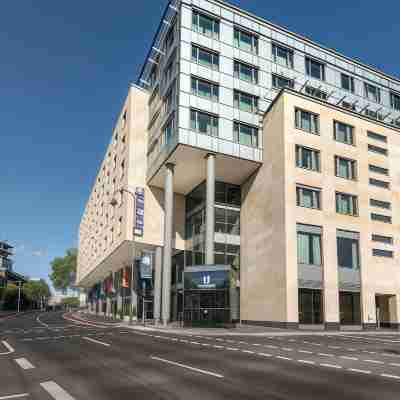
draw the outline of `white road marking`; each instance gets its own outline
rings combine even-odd
[[[266,345],[264,346],[270,348],[274,349],[278,349],[278,346],[272,345]]]
[[[272,357],[272,354],[266,353],[257,353],[258,355],[266,357]]]
[[[284,360],[294,360],[292,358],[281,356],[276,356],[276,358]]]
[[[355,360],[355,361],[359,359],[355,357],[345,356],[340,356],[340,358],[350,360]]]
[[[376,341],[388,343],[399,343],[400,341],[400,340],[392,340],[376,338],[368,337],[368,338],[357,336],[344,335],[343,337],[346,338],[352,338],[361,339],[365,341]]]
[[[74,398],[55,382],[53,381],[46,381],[48,382],[44,382],[40,383],[40,386],[56,400],[75,400]]]
[[[108,343],[103,342],[87,337],[81,337],[84,339],[91,342],[103,345],[104,346],[108,347],[111,345]]]
[[[385,362],[376,360],[372,360],[366,359],[368,360],[364,360],[362,361],[372,363],[379,364],[385,364],[383,363]]]
[[[191,341],[190,342],[191,344],[200,345],[200,343],[199,342]]]
[[[237,351],[240,349],[236,348],[228,347],[225,349],[232,351]]]
[[[21,368],[25,370],[34,369],[35,367],[34,365],[30,363],[27,359],[23,358],[19,358],[14,360]]]
[[[249,350],[241,350],[243,353],[254,354],[254,352]]]
[[[388,374],[382,373],[384,374],[380,374],[380,376],[390,378],[396,379],[400,379],[400,376]]]
[[[298,352],[308,354],[313,354],[313,352],[312,351],[304,350],[298,350]]]
[[[338,346],[328,346],[328,348],[335,349],[339,349],[342,347]]]
[[[217,345],[213,345],[214,348],[223,349],[224,347],[225,346]]]
[[[331,364],[321,363],[320,366],[331,368],[340,369],[344,368],[343,367],[335,364]]]
[[[400,367],[400,364],[398,363],[389,363],[389,365],[397,367]]]
[[[371,371],[367,370],[363,370],[359,369],[349,368],[348,371],[360,373],[367,374],[371,374]]]
[[[8,351],[6,352],[4,352],[0,353],[0,355],[7,355],[12,353],[15,352],[15,349],[10,345],[9,344],[7,341],[2,341],[2,345],[3,343],[4,347],[6,347]]]
[[[196,372],[204,374],[213,376],[219,378],[223,378],[224,376],[220,374],[218,374],[214,372],[196,368],[191,366],[179,363],[169,360],[153,356],[151,356],[151,359],[155,360],[183,368]]]
[[[315,365],[315,362],[314,361],[306,360],[302,360],[300,359],[296,361],[298,361],[298,362],[306,364]]]
[[[293,349],[292,348],[288,348],[282,347],[282,350],[287,351],[293,351]]]
[[[326,357],[333,357],[333,354],[323,353],[317,353],[318,355]]]
[[[0,400],[13,399],[18,398],[27,397],[30,395],[27,393],[21,393],[23,394],[19,394],[4,396],[0,397]]]

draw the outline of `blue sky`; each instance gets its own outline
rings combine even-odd
[[[135,1],[79,1],[21,0],[4,2],[0,16],[0,47],[1,51],[0,74],[0,150],[0,239],[6,239],[16,246],[15,270],[33,277],[48,277],[51,259],[64,253],[65,249],[76,246],[79,221],[95,175],[110,137],[113,124],[126,94],[129,83],[135,80],[150,45],[167,0]],[[322,44],[399,77],[399,57],[397,49],[398,16],[400,12],[400,3],[384,0],[370,8],[366,2],[337,0],[330,3],[319,1],[295,2],[291,0],[270,1],[262,0],[236,0],[232,3],[308,37]]]

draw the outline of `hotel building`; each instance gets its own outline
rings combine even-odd
[[[400,81],[381,72],[220,0],[171,0],[167,5],[149,52],[136,83],[130,88],[84,212],[79,230],[78,285],[88,289],[92,312],[129,314],[133,309],[137,315],[163,322],[180,321],[186,324],[211,324],[236,322],[281,327],[297,327],[311,324],[330,329],[352,324],[368,329],[400,326],[399,214],[400,154]]]

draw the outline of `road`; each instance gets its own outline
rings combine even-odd
[[[400,336],[375,334],[371,336],[349,333],[343,336],[317,336],[313,335],[295,336],[247,337],[222,335],[217,337],[180,335],[169,333],[113,327],[106,328],[82,325],[63,319],[60,312],[48,313],[32,313],[0,321],[0,400],[17,398],[65,400],[140,399],[188,399],[192,400],[219,399],[269,399],[273,400],[300,399],[375,399],[399,399],[400,389]]]

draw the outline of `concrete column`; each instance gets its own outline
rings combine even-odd
[[[168,162],[165,169],[164,196],[165,217],[164,218],[164,247],[163,262],[162,303],[162,320],[164,325],[167,325],[170,319],[171,288],[171,272],[172,250],[173,228],[173,210],[174,202],[173,181],[174,165]]]
[[[206,156],[207,164],[206,194],[206,223],[205,246],[205,264],[214,264],[214,247],[215,225],[215,158],[215,154],[210,153]]]
[[[155,254],[155,268],[154,291],[154,319],[156,324],[160,323],[161,317],[161,307],[162,285],[162,247],[156,247]]]

